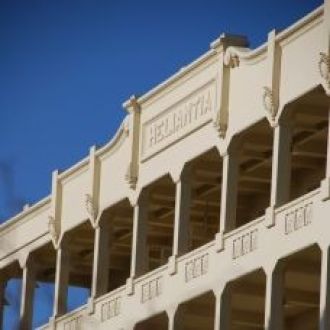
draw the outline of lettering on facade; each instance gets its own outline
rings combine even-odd
[[[141,300],[142,303],[144,303],[157,297],[161,295],[162,291],[162,277],[158,277],[158,278],[152,280],[142,285]]]
[[[101,309],[101,321],[103,322],[110,319],[115,317],[119,315],[121,310],[121,297],[117,297],[115,298],[110,300],[102,304]]]
[[[245,255],[257,249],[258,230],[256,229],[254,230],[249,232],[233,240],[233,250],[232,259],[236,259]]]
[[[143,139],[142,154],[143,158],[148,157],[172,143],[207,122],[207,119],[211,119],[211,115],[213,111],[214,103],[214,92],[215,94],[214,84],[209,83],[198,91],[163,112],[159,115],[143,125]]]
[[[79,330],[81,327],[82,319],[82,315],[79,316],[74,318],[70,320],[64,324],[64,330]]]
[[[309,225],[312,221],[312,207],[313,207],[312,203],[309,203],[297,208],[292,211],[287,213],[285,217],[285,234],[289,234],[302,228]]]
[[[187,262],[185,266],[185,281],[188,282],[205,274],[208,272],[208,260],[209,256],[210,255],[206,254],[201,256]]]

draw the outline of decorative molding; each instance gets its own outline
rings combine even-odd
[[[205,254],[203,255],[198,257],[192,260],[188,261],[185,265],[185,282],[188,282],[203,275],[207,273],[208,271],[209,254]]]
[[[327,54],[323,52],[321,52],[320,55],[320,59],[318,63],[319,72],[322,78],[325,80],[327,88],[330,89],[330,55]]]
[[[49,233],[51,236],[54,246],[56,246],[58,242],[60,235],[57,224],[56,225],[56,220],[52,215],[48,216],[48,227]]]
[[[150,281],[142,285],[141,290],[141,303],[144,303],[157,297],[161,295],[162,291],[162,277],[158,277],[158,278],[150,280]]]
[[[298,207],[292,211],[287,213],[285,216],[285,234],[290,234],[298,230],[311,224],[312,222],[312,213],[313,203],[309,203],[300,207]]]
[[[248,254],[257,249],[258,231],[259,230],[255,229],[233,240],[233,248],[232,259],[236,259]]]
[[[125,177],[125,179],[129,185],[132,190],[136,189],[136,186],[138,179],[137,175],[134,174],[135,172],[133,168],[133,166],[132,162],[130,162],[127,169]]]
[[[274,94],[271,88],[270,88],[266,86],[262,88],[264,90],[262,98],[263,102],[263,105],[266,111],[270,117],[271,121],[274,121],[278,111],[278,108],[277,103],[275,99]]]
[[[98,209],[93,200],[92,196],[89,194],[85,194],[85,207],[88,214],[90,221],[91,219],[92,224],[95,224],[98,214]]]
[[[117,297],[115,298],[110,300],[106,302],[101,305],[101,322],[107,321],[108,320],[117,316],[121,313],[121,297]]]

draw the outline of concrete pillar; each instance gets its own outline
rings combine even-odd
[[[5,297],[5,291],[7,283],[7,279],[2,275],[0,275],[0,330],[3,330],[4,328],[3,322],[4,310],[5,306],[7,305]]]
[[[274,268],[266,272],[266,286],[265,309],[265,330],[280,330],[284,329],[284,274],[284,270],[283,263],[280,261]]]
[[[145,273],[148,269],[149,262],[149,258],[147,244],[148,215],[149,195],[147,191],[142,191],[139,198],[138,203],[134,206],[133,225],[132,251],[131,256],[131,264],[130,277],[133,278],[141,275]]]
[[[94,248],[93,268],[91,290],[91,297],[96,298],[108,292],[109,272],[109,254],[110,256],[109,243],[110,230],[109,221],[105,220],[100,221],[100,222],[95,229]]]
[[[61,316],[66,313],[67,309],[67,299],[69,280],[70,271],[69,256],[68,246],[67,242],[62,241],[60,246],[57,250],[56,263],[55,286],[53,317]]]
[[[227,284],[227,286],[222,292],[216,293],[215,312],[214,326],[214,330],[230,330],[231,328],[231,296],[229,287]]]
[[[22,284],[21,296],[20,317],[20,329],[25,330],[32,329],[33,313],[33,303],[36,284],[36,266],[34,261],[32,257],[28,257],[23,267]]]
[[[235,228],[236,224],[236,216],[237,196],[238,186],[239,166],[238,151],[237,147],[231,146],[223,157],[223,167],[222,184],[221,199],[220,222],[220,233],[224,233],[229,231]]]
[[[175,209],[174,227],[173,244],[173,250],[172,252],[173,256],[179,256],[184,254],[189,251],[190,245],[190,218],[191,196],[191,170],[190,166],[186,166],[182,172],[179,180],[176,184]]]
[[[284,122],[278,124],[274,127],[273,146],[272,168],[272,172],[271,193],[270,203],[272,207],[276,207],[281,205],[289,201],[290,197],[291,168],[291,159],[292,137],[292,127],[290,123]]]
[[[323,247],[322,252],[321,276],[320,283],[320,330],[330,330],[330,266],[329,251],[329,247],[324,249]]]

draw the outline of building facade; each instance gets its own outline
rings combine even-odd
[[[212,43],[205,54],[141,97],[132,96],[124,105],[127,115],[113,139],[101,148],[91,147],[89,156],[64,172],[53,171],[51,195],[34,205],[25,207],[22,212],[0,226],[0,300],[3,313],[5,285],[11,278],[22,278],[20,329],[31,329],[33,310],[39,307],[33,303],[37,282],[54,283],[54,309],[48,323],[39,328],[67,330],[90,329],[136,330],[163,329],[270,330],[289,329],[295,330],[330,329],[330,147],[329,139],[330,52],[330,1],[280,33],[272,31],[268,34],[268,42],[251,51],[246,37],[224,34]],[[68,286],[90,287],[90,297],[85,305],[67,313]]]

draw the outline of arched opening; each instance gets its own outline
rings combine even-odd
[[[86,304],[90,294],[93,265],[94,237],[94,230],[89,221],[85,221],[85,222],[65,233],[66,244],[65,248],[67,251],[69,262],[69,278],[68,283],[69,283],[67,295],[67,312],[71,311],[82,305]]]
[[[168,174],[156,181],[146,188],[148,191],[148,204],[147,227],[147,234],[148,266],[147,272],[167,263],[169,257],[172,253],[174,220],[175,198],[175,186]]]
[[[55,274],[56,258],[56,252],[51,242],[34,251],[31,255],[32,257],[32,261],[35,265],[35,277],[36,283],[34,295],[34,301],[32,328],[34,329],[48,322],[53,313],[54,291]],[[37,301],[38,305],[35,305]]]
[[[265,300],[266,282],[265,273],[259,269],[240,278],[228,284],[227,291],[228,289],[228,296],[230,308],[230,329],[240,330],[263,329],[264,327]]]
[[[168,318],[166,313],[164,311],[163,313],[156,315],[152,317],[137,324],[134,328],[134,330],[156,330],[154,329],[161,330],[168,330]]]
[[[272,158],[273,136],[273,131],[266,119],[263,119],[252,126],[245,131],[239,136],[238,163],[239,168],[238,173],[237,201],[236,216],[236,227],[239,227],[263,215],[270,202],[271,177],[272,173]]]
[[[208,330],[214,330],[215,304],[215,297],[212,291],[206,293],[181,304],[176,312],[175,318],[175,322],[185,330],[201,330],[199,329]]]
[[[315,330],[319,328],[319,311],[320,289],[321,252],[318,246],[314,245],[296,253],[283,260],[284,264],[284,307],[285,329],[296,330],[300,329],[309,330]]]
[[[133,217],[133,208],[129,203],[128,199],[124,199],[109,208],[103,212],[100,222],[102,231],[106,231],[108,252],[106,252],[107,264],[100,267],[100,271],[105,272],[107,279],[106,292],[111,291],[125,284],[126,280],[130,274],[130,267],[132,243]]]
[[[317,88],[287,106],[282,120],[287,120],[291,131],[291,177],[289,191],[289,200],[292,200],[320,186],[320,181],[325,177],[326,159],[327,155],[328,123],[329,99],[325,94],[322,88]]]
[[[187,166],[191,166],[191,191],[190,220],[190,248],[194,249],[207,243],[214,239],[215,234],[219,231],[220,203],[221,197],[222,167],[222,160],[216,148],[214,148],[192,160]]]
[[[2,303],[4,307],[2,313],[2,329],[19,329],[20,323],[20,314],[21,296],[21,292],[22,280],[21,282],[22,272],[18,262],[17,261],[7,266],[1,270],[1,275],[3,283],[3,299]]]

